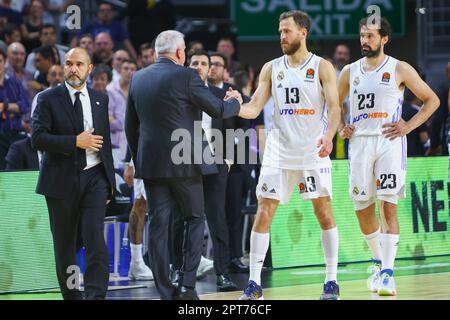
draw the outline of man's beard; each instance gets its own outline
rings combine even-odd
[[[294,42],[285,49],[284,49],[282,45],[282,50],[284,54],[288,55],[292,55],[296,53],[301,47],[301,41],[299,40],[296,42]]]
[[[78,87],[82,86],[85,82],[86,81],[86,77],[81,79],[74,76],[75,77],[65,77],[65,81],[71,86],[74,87]]]
[[[364,51],[362,47],[361,50],[362,55],[368,58],[375,58],[379,56],[381,52],[381,44],[374,50],[373,50],[369,47],[368,46],[368,51]]]

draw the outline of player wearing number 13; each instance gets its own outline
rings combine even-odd
[[[360,39],[363,58],[344,68],[340,76],[338,87],[341,107],[347,95],[350,99],[350,108],[351,124],[342,124],[339,131],[342,137],[349,138],[350,190],[361,229],[372,252],[374,264],[373,273],[368,282],[369,289],[381,295],[395,295],[396,291],[393,276],[393,269],[399,238],[399,229],[397,215],[397,200],[405,197],[406,161],[406,135],[426,121],[439,105],[439,99],[410,65],[385,54],[384,47],[390,39],[391,29],[389,22],[383,18],[377,25],[372,23],[366,18],[360,22]],[[424,104],[420,111],[407,123],[401,119],[404,88],[409,88]],[[379,210],[383,223],[382,234],[375,213],[375,197],[379,202]]]
[[[272,127],[269,132],[260,176],[256,192],[258,199],[258,208],[250,242],[250,280],[240,300],[249,300],[262,299],[262,294],[260,274],[269,244],[269,232],[271,223],[278,205],[288,203],[294,188],[298,188],[298,195],[305,200],[311,200],[321,229],[321,239],[326,262],[326,276],[323,293],[321,299],[339,299],[339,288],[337,283],[338,235],[332,212],[331,203],[332,190],[331,181],[331,162],[328,156],[332,150],[332,140],[339,124],[339,111],[335,72],[333,66],[327,61],[309,52],[306,46],[306,39],[310,29],[311,22],[308,15],[300,11],[289,11],[280,16],[279,27],[281,47],[284,55],[265,64],[262,70],[258,88],[251,101],[243,106],[239,115],[243,117],[255,118],[272,95],[275,103]]]

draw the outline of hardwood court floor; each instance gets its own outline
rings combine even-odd
[[[394,274],[398,293],[397,297],[380,297],[367,291],[366,284],[368,263],[354,263],[339,266],[338,276],[342,300],[450,300],[450,256],[429,258],[421,260],[397,260]],[[263,293],[266,300],[318,300],[322,290],[324,275],[324,266],[292,268],[269,270],[262,272]],[[158,300],[159,296],[153,281],[133,281],[126,280],[110,282],[111,289],[122,286],[126,289],[110,290],[107,295],[107,300]],[[208,274],[205,278],[197,282],[197,290],[202,300],[236,300],[241,294],[242,290],[226,293],[217,293],[215,284],[216,278],[214,274]],[[0,300],[61,300],[61,294],[55,291],[44,293],[0,294]],[[248,281],[248,274],[231,274],[232,279],[241,290]]]

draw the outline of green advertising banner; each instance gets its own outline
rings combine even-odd
[[[398,249],[397,258],[406,258],[445,255],[450,255],[450,217],[449,213],[450,191],[448,183],[449,161],[448,157],[431,157],[429,158],[409,158],[407,176],[407,198],[399,201],[398,212],[400,231],[400,240]],[[297,190],[293,195],[288,205],[280,206],[275,216],[271,229],[271,239],[272,261],[275,268],[324,264],[324,259],[320,239],[320,228],[314,214],[311,202],[301,200]],[[344,160],[333,161],[333,210],[340,237],[339,248],[339,262],[345,263],[371,260],[371,253],[361,233],[348,190],[348,162]]]
[[[405,36],[405,0],[232,0],[230,4],[231,17],[238,27],[238,39],[246,41],[261,40],[279,40],[278,25],[279,16],[282,12],[292,10],[301,10],[307,12],[310,16],[312,21],[310,33],[310,39],[341,39],[354,38],[359,36],[359,32],[358,25],[361,18],[369,15],[366,12],[368,7],[372,5],[378,5],[381,11],[381,15],[387,18],[392,25],[394,36]]]
[[[44,197],[36,194],[35,190],[38,172],[0,172],[0,179],[0,271],[0,293],[53,288],[58,287],[55,270],[52,238],[50,231],[47,209]]]

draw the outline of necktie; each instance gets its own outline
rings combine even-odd
[[[79,91],[75,93],[75,100],[74,105],[75,111],[77,118],[77,134],[78,134],[84,131],[84,125],[83,112],[82,105],[79,95],[80,97],[81,91],[80,93]]]
[[[80,97],[81,91],[80,93],[79,91],[75,93],[75,100],[74,105],[77,121],[77,134],[83,133],[84,129],[84,122],[82,105],[79,95]],[[83,170],[86,166],[86,153],[84,149],[77,149],[77,166],[79,171]]]

